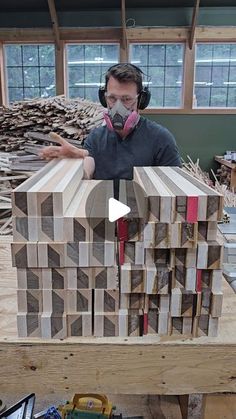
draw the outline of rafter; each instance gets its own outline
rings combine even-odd
[[[51,18],[52,26],[53,31],[55,40],[56,46],[59,51],[60,48],[60,37],[59,26],[58,21],[57,14],[55,6],[55,1],[53,0],[48,0],[48,4]]]
[[[122,53],[121,57],[122,61],[127,61],[128,59],[127,42],[126,23],[126,7],[125,0],[121,0],[121,10],[122,28],[122,40],[121,44],[123,52]]]
[[[196,27],[197,21],[199,10],[200,0],[195,0],[194,8],[193,13],[192,19],[191,30],[189,40],[189,48],[192,49],[195,36]]]

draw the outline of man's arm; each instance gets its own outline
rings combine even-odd
[[[92,179],[94,174],[95,168],[95,162],[93,157],[89,156],[84,158],[84,179]]]

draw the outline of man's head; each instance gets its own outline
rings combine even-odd
[[[105,76],[105,87],[101,87],[99,90],[99,98],[102,105],[109,108],[115,102],[115,95],[109,103],[109,96],[113,95],[114,85],[116,86],[116,90],[122,91],[127,98],[127,100],[123,100],[122,103],[129,108],[133,98],[136,105],[136,109],[144,109],[148,106],[150,99],[150,92],[147,87],[143,88],[142,80],[143,78],[143,72],[139,68],[134,65],[130,63],[119,63],[109,68]]]

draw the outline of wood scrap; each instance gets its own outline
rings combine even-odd
[[[224,201],[224,207],[236,207],[236,194],[234,193],[230,190],[227,182],[222,183],[217,179],[217,175],[215,174],[213,170],[211,170],[211,175],[212,173],[213,180],[210,179],[210,175],[202,170],[199,164],[199,159],[194,163],[192,159],[188,156],[187,155],[188,161],[189,162],[186,162],[182,160],[183,165],[183,169],[199,180],[203,182],[207,185],[211,187],[221,194],[223,195]]]

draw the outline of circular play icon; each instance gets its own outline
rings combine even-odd
[[[148,201],[145,191],[135,182],[131,180],[120,180],[119,182],[111,180],[87,180],[87,193],[84,197],[86,200],[85,209],[86,219],[90,228],[89,242],[115,241],[119,238],[119,234],[118,221],[122,219],[126,222],[126,226],[127,232],[125,241],[129,241],[141,239],[144,222],[147,221],[148,209]]]

